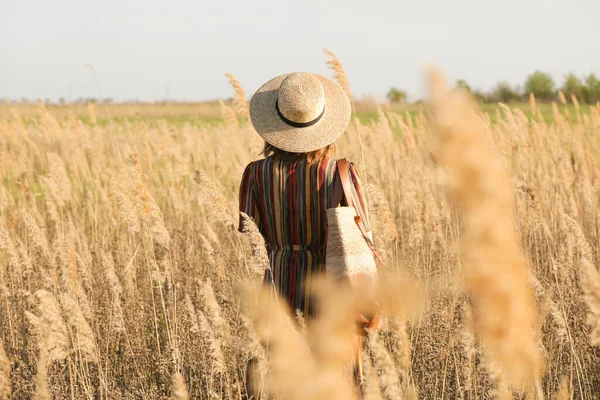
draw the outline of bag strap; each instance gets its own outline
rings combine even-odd
[[[339,172],[339,164],[336,163],[337,167],[337,170],[334,176],[333,184],[333,188],[332,201],[331,206],[336,208],[341,206],[342,201],[344,198],[344,189],[341,180]]]
[[[344,196],[346,200],[348,206],[356,208],[353,203],[352,189],[352,185],[350,180],[350,176],[349,172],[350,168],[350,163],[345,159],[341,159],[337,161],[337,168],[341,183],[343,191]]]
[[[350,163],[345,159],[340,159],[336,161],[337,169],[336,179],[334,183],[333,205],[338,208],[341,204],[344,198],[348,207],[353,207],[356,212],[355,220],[361,232],[367,241],[370,242],[370,241],[362,220],[359,215],[358,209],[354,206],[352,191],[352,185],[349,172],[350,168]]]
[[[342,198],[345,198],[348,206],[354,208],[356,212],[355,221],[365,240],[373,252],[376,258],[383,264],[383,261],[376,250],[374,244],[365,228],[364,224],[357,208],[353,201],[352,190],[352,185],[349,172],[350,168],[350,163],[345,159],[339,159],[337,162],[337,169],[339,180],[337,178],[334,182],[333,201],[334,206],[337,207],[341,204]]]

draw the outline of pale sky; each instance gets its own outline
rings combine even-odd
[[[334,51],[344,64],[354,94],[383,97],[391,85],[406,90],[413,100],[425,93],[422,66],[433,64],[441,66],[452,80],[463,78],[473,87],[487,90],[502,79],[520,85],[527,75],[537,69],[549,71],[559,83],[568,71],[582,75],[593,72],[600,77],[600,0],[409,0],[319,0],[280,1],[242,0],[94,0],[0,0],[0,98],[57,98],[99,97],[93,78],[83,64],[90,63],[95,67],[104,96],[119,99],[159,100],[165,97],[167,84],[171,100],[201,100],[227,97],[233,94],[223,73],[232,72],[240,80],[249,96],[265,81],[279,74],[295,71],[307,71],[329,75],[321,48],[326,47]]]

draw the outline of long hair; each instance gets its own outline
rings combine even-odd
[[[274,159],[290,162],[294,162],[306,160],[310,163],[314,163],[333,156],[335,149],[335,144],[330,144],[320,149],[311,152],[303,153],[295,153],[284,151],[266,142],[262,154],[266,157],[270,157]]]

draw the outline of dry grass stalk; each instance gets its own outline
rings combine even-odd
[[[135,234],[141,232],[140,220],[137,215],[136,208],[129,196],[115,189],[114,194],[117,203],[119,207],[119,211],[124,221],[126,221],[129,231]]]
[[[21,272],[20,264],[20,258],[16,247],[8,232],[4,228],[0,227],[0,250],[4,250],[6,252],[7,264],[10,269],[10,272],[19,273]],[[8,280],[6,279],[4,271],[0,270],[0,279]]]
[[[491,391],[491,395],[498,400],[513,400],[514,398],[507,381],[507,377],[498,364],[493,360],[488,358],[484,358],[484,364],[486,369],[494,385]]]
[[[541,221],[541,211],[539,201],[538,202],[536,191],[530,186],[524,182],[520,180],[513,180],[513,184],[515,188],[529,195],[530,201],[530,206],[534,211],[537,218],[540,223]]]
[[[62,245],[59,249],[59,275],[61,287],[62,290],[68,293],[72,296],[77,297],[78,293],[78,289],[80,285],[78,273],[75,243],[75,235],[74,228],[71,222],[69,221],[69,227]]]
[[[48,131],[51,135],[57,135],[61,130],[61,129],[55,118],[49,113],[41,99],[38,99],[38,111],[40,115],[42,124]]]
[[[200,328],[198,322],[197,314],[194,306],[190,296],[187,292],[184,297],[184,308],[186,312],[188,319],[190,323],[190,332],[194,334],[198,334],[200,332]]]
[[[52,193],[58,206],[62,208],[66,204],[70,202],[72,195],[72,186],[63,160],[57,153],[47,153],[49,173],[48,177],[50,180]]]
[[[15,202],[13,198],[4,187],[3,185],[0,185],[0,212],[4,212],[4,211],[12,209],[15,205]]]
[[[379,339],[379,334],[372,332],[369,335],[369,346],[375,360],[375,364],[381,372],[380,379],[384,394],[391,399],[399,399],[403,397],[403,393],[398,381],[398,374],[393,360]]]
[[[363,391],[363,400],[381,400],[381,389],[378,380],[378,376],[376,371],[367,352],[363,352],[362,357],[363,366],[365,378],[364,386]]]
[[[32,276],[34,272],[34,268],[25,248],[25,245],[19,240],[17,244],[20,257],[20,267],[21,275],[25,280],[29,280]]]
[[[232,216],[231,209],[227,200],[221,192],[216,184],[209,176],[204,173],[199,171],[195,171],[194,178],[195,182],[203,189],[200,191],[199,196],[203,203],[207,204],[210,208],[212,212],[208,215],[211,221],[218,221],[228,226],[236,226],[235,222]]]
[[[252,256],[250,263],[251,271],[257,275],[262,277],[266,271],[270,269],[270,264],[263,236],[254,222],[251,217],[244,213],[240,213],[243,219],[243,226],[244,232],[247,236],[251,246]]]
[[[23,211],[23,220],[34,248],[39,251],[49,265],[54,266],[54,260],[48,244],[48,242],[45,233],[40,229],[35,220],[29,213]]]
[[[416,282],[414,277],[410,276],[403,271],[394,271],[394,275],[390,274],[381,274],[377,289],[378,293],[378,301],[380,305],[382,313],[397,319],[399,321],[405,321],[409,317],[417,315],[422,312],[425,302],[425,291],[418,282]]]
[[[459,334],[461,347],[466,360],[462,366],[462,371],[464,378],[464,387],[469,391],[472,387],[473,381],[474,363],[477,352],[475,338],[473,332],[473,326],[471,308],[466,299],[460,304],[462,321]]]
[[[330,50],[324,48],[323,50],[325,54],[328,58],[327,64],[329,68],[334,74],[334,79],[344,90],[350,99],[352,99],[352,94],[350,88],[349,82],[342,64],[335,54]]]
[[[235,92],[235,95],[232,104],[234,109],[236,113],[242,117],[247,117],[249,114],[248,106],[245,93],[241,84],[233,74],[227,72],[226,76],[228,79]]]
[[[68,355],[68,350],[70,342],[67,327],[63,319],[59,304],[51,293],[42,289],[34,293],[37,300],[37,310],[38,314],[27,312],[27,317],[38,337],[38,344],[41,352],[47,353],[49,363],[65,359]]]
[[[436,71],[430,71],[432,109],[439,136],[436,155],[448,171],[447,191],[449,198],[462,209],[468,239],[465,248],[465,282],[473,298],[476,324],[487,347],[497,359],[503,371],[516,383],[532,382],[538,378],[540,361],[532,333],[535,321],[535,312],[527,281],[527,269],[520,252],[512,222],[513,198],[510,181],[496,155],[490,150],[488,141],[482,132],[479,119],[473,109],[471,101],[461,93],[448,91],[440,74]]]
[[[27,311],[26,314],[27,319],[31,325],[36,336],[39,353],[36,367],[37,371],[34,379],[35,385],[35,398],[39,399],[50,400],[50,396],[48,384],[48,369],[52,363],[58,361],[66,359],[69,354],[70,341],[67,327],[62,317],[59,305],[52,293],[45,290],[38,290],[35,294],[37,301],[37,315]]]
[[[221,116],[225,123],[229,126],[234,127],[238,127],[239,123],[236,115],[234,110],[232,108],[225,104],[224,100],[219,99],[219,105],[221,113]]]
[[[579,111],[580,107],[579,102],[577,98],[574,94],[571,94],[571,100],[576,110]]]
[[[60,302],[63,310],[63,314],[68,324],[70,331],[71,343],[76,354],[78,354],[80,359],[98,362],[98,352],[94,333],[86,320],[80,307],[76,301],[64,292],[60,297]]]
[[[261,344],[253,323],[244,312],[240,316],[248,336],[248,342],[246,346],[248,353],[248,359],[251,359],[255,361],[255,367],[252,378],[256,384],[255,386],[260,394],[265,390],[263,386],[268,372],[267,355],[265,349]]]
[[[571,385],[568,376],[563,376],[560,382],[560,385],[558,391],[554,394],[553,399],[554,400],[571,400],[573,397],[573,393]]]
[[[129,156],[130,173],[131,187],[132,193],[135,199],[137,214],[140,219],[145,223],[154,242],[162,246],[163,248],[168,250],[171,239],[169,233],[166,228],[164,222],[163,215],[151,194],[150,194],[144,181],[138,153],[133,151]]]
[[[533,115],[537,115],[536,99],[533,93],[529,93],[529,103],[532,116]]]
[[[563,105],[568,103],[567,102],[567,101],[565,96],[563,92],[559,90],[558,95],[560,101]]]
[[[563,218],[566,226],[575,239],[576,246],[582,256],[588,260],[593,260],[593,255],[591,247],[588,242],[581,228],[577,222],[572,218],[566,214],[563,214]]]
[[[568,376],[563,376],[560,381],[560,385],[557,392],[553,395],[553,400],[573,400],[573,388],[571,387],[571,383]]]
[[[275,299],[273,294],[267,290],[262,290],[257,294],[256,301],[250,299],[250,294],[247,295],[246,303],[250,305],[249,309],[258,336],[265,345],[272,369],[265,382],[267,392],[272,392],[283,398],[297,400],[310,398],[319,399],[324,397],[317,397],[319,390],[328,389],[322,387],[326,382],[317,381],[318,373],[317,366],[305,341],[293,324],[283,305]],[[308,386],[306,382],[313,382]]]
[[[393,354],[398,366],[398,372],[402,380],[402,385],[406,387],[409,385],[409,375],[411,367],[411,353],[412,349],[411,342],[406,330],[406,322],[396,316],[395,318],[391,318],[387,321],[393,340]]]
[[[600,345],[600,274],[594,265],[590,263],[587,259],[582,258],[579,263],[579,270],[581,286],[584,294],[585,300],[589,308],[590,313],[588,315],[587,323],[593,328],[589,336],[590,338],[590,343],[594,346]]]
[[[114,262],[112,256],[107,253],[102,253],[102,267],[104,268],[105,276],[107,281],[110,297],[110,311],[109,324],[111,331],[116,333],[125,332],[125,324],[122,307],[122,293],[123,291],[122,286],[115,272]]]
[[[371,214],[371,224],[377,243],[377,247],[386,261],[389,261],[393,257],[396,247],[399,242],[399,234],[396,227],[392,212],[383,192],[377,185],[370,184],[366,189],[369,199],[369,203]]]
[[[202,307],[210,323],[212,328],[221,341],[222,340],[227,344],[231,339],[231,335],[229,326],[226,321],[222,316],[220,308],[214,293],[212,284],[209,278],[205,282],[200,282],[200,293],[202,300]]]
[[[97,123],[96,112],[94,103],[90,102],[87,103],[88,112],[92,125],[96,125]]]
[[[0,399],[7,399],[11,398],[12,388],[11,374],[12,364],[5,352],[4,345],[2,338],[0,338]]]
[[[335,285],[328,281],[317,279],[310,283],[319,302],[319,315],[317,319],[306,323],[302,317],[300,320],[300,332],[306,332],[306,339],[312,352],[313,358],[317,365],[318,375],[318,382],[315,382],[315,398],[331,398],[337,396],[342,399],[351,398],[353,394],[348,384],[354,360],[353,356],[357,342],[354,319],[356,310],[361,303],[360,294],[358,296],[351,292],[347,287]],[[347,369],[346,376],[342,373],[345,365]]]
[[[202,310],[198,310],[197,314],[197,318],[200,336],[209,350],[208,353],[212,363],[211,368],[211,373],[223,373],[226,369],[225,357],[224,357],[220,339],[214,332],[205,315]]]
[[[189,395],[185,383],[184,377],[181,373],[177,372],[172,375],[172,395],[171,400],[189,400]]]

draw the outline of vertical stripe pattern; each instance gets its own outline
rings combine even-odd
[[[240,188],[240,210],[253,218],[264,238],[268,249],[271,271],[265,274],[265,282],[275,286],[280,296],[287,301],[292,313],[299,311],[308,316],[314,316],[316,305],[311,295],[309,280],[324,270],[326,240],[327,236],[326,209],[337,205],[332,204],[333,181],[336,174],[337,165],[334,159],[325,159],[312,164],[306,161],[288,162],[268,157],[249,164],[244,172]],[[355,167],[351,163],[350,174],[353,185],[353,199],[367,230],[370,231],[368,211],[360,179]]]

